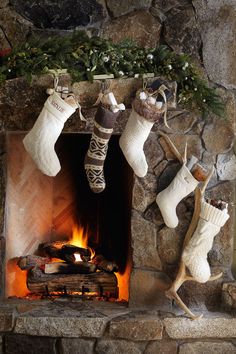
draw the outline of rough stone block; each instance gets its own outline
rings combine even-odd
[[[12,330],[14,325],[14,309],[9,308],[5,307],[0,308],[0,332],[7,332]]]
[[[101,31],[101,36],[105,38],[109,38],[113,40],[116,44],[126,38],[129,38],[135,41],[138,45],[152,48],[156,46],[159,42],[161,30],[161,26],[160,22],[151,15],[148,11],[143,10],[139,10],[127,15],[125,15],[109,22],[105,23]],[[146,30],[148,27],[148,31]]]
[[[11,45],[12,46],[18,45],[24,42],[29,32],[32,27],[32,23],[25,18],[24,18],[20,15],[11,7],[3,7],[5,8],[1,9],[0,16],[0,26],[6,36],[7,40]]]
[[[171,285],[171,281],[165,273],[159,272],[150,271],[138,269],[133,269],[130,280],[130,296],[129,303],[131,307],[140,306],[150,307],[150,306],[170,304],[170,300],[167,299],[164,293],[164,291],[168,289]]]
[[[175,133],[184,134],[188,133],[193,127],[196,122],[197,122],[198,116],[193,112],[183,110],[183,111],[179,110],[175,110],[173,111],[169,111],[167,114],[167,118],[168,124],[170,127]],[[169,128],[163,126],[162,130],[168,134],[170,132]]]
[[[201,354],[205,353],[212,354],[221,354],[223,353],[232,354],[236,353],[236,348],[232,343],[228,342],[220,341],[222,342],[203,342],[185,343],[181,345],[180,346],[179,350],[179,354]]]
[[[195,12],[193,8],[192,4],[186,4],[186,2],[180,1],[182,2],[177,2],[177,6],[175,6],[167,12],[165,12],[165,23],[164,21],[165,29],[164,36],[165,40],[170,47],[178,53],[186,53],[198,57],[201,46],[201,39],[199,31],[198,24],[196,20]],[[178,34],[176,37],[176,32]]]
[[[136,341],[147,340],[156,340],[162,338],[163,325],[161,320],[156,316],[158,315],[154,315],[147,313],[138,312],[134,312],[114,319],[110,322],[110,326],[109,331],[110,335],[114,337],[132,340]]]
[[[157,192],[157,180],[156,176],[150,173],[146,173],[148,174],[143,178],[139,178],[135,175],[134,177],[133,198],[132,203],[133,208],[139,211],[143,212],[148,206],[149,205],[155,201]]]
[[[113,354],[122,353],[137,354],[141,354],[142,350],[140,349],[138,344],[130,341],[122,340],[102,339],[103,340],[99,340],[96,346],[96,353],[101,354]]]
[[[62,354],[91,354],[95,351],[93,351],[95,340],[88,340],[77,338],[62,338],[61,341]]]
[[[225,202],[229,203],[229,209],[228,207],[230,217],[226,223],[221,229],[217,236],[215,237],[212,250],[209,253],[209,260],[211,265],[218,266],[226,266],[231,267],[233,254],[233,246],[234,224],[234,209],[232,203],[234,200],[234,192],[235,186],[234,182],[224,182],[212,188],[206,192],[208,197],[214,199],[224,200]]]
[[[162,263],[169,264],[175,264],[179,262],[182,251],[183,240],[184,240],[189,224],[189,220],[183,219],[185,208],[184,204],[180,204],[179,207],[183,206],[183,212],[179,212],[180,208],[177,208],[178,214],[176,215],[181,215],[181,219],[179,219],[179,224],[175,229],[169,228],[165,226],[158,232],[157,237],[157,246],[159,255]]]
[[[134,267],[143,267],[152,268],[160,271],[162,267],[160,259],[158,254],[156,240],[156,228],[154,224],[145,220],[139,213],[133,211],[132,216],[131,230],[132,236],[133,257]]]
[[[105,16],[105,12],[102,5],[97,1],[91,0],[87,0],[81,1],[75,5],[74,1],[61,0],[60,2],[49,2],[45,0],[41,1],[40,5],[37,3],[32,4],[30,0],[23,1],[19,0],[12,0],[11,3],[17,11],[25,17],[32,21],[35,26],[42,29],[49,28],[65,30],[70,29],[75,29],[79,26],[86,26],[102,20]],[[47,16],[44,14],[47,13]]]
[[[155,341],[148,344],[144,353],[145,354],[155,354],[159,353],[162,354],[177,354],[177,350],[178,346],[177,342],[169,340],[167,341]]]
[[[232,152],[228,154],[219,154],[217,158],[217,165],[216,163],[217,173],[218,175],[220,180],[234,180],[236,177],[236,157],[234,153]]]
[[[157,166],[159,162],[163,160],[164,156],[163,150],[162,149],[158,141],[158,139],[156,133],[151,132],[148,137],[144,145],[144,152],[148,166],[148,171],[151,173],[153,173],[153,169]]]
[[[228,283],[224,283],[222,289],[222,306],[227,310],[236,310],[236,282],[230,282]]]
[[[164,318],[164,324],[166,331],[171,338],[179,339],[192,338],[236,338],[236,318],[219,313],[209,313],[205,316],[208,316],[195,321],[187,318],[180,317]]]
[[[220,118],[216,118],[210,123],[205,125],[205,126],[202,137],[207,151],[213,154],[220,154],[224,153],[228,151],[232,148],[234,140],[234,133],[233,128],[231,124],[228,120],[218,119]]]
[[[203,61],[207,72],[211,80],[227,88],[232,89],[236,87],[236,68],[235,57],[236,49],[234,40],[236,31],[236,4],[234,0],[227,1],[223,0],[216,1],[214,0],[194,0],[193,4],[195,8],[197,17],[201,31],[201,36],[203,44]]]
[[[173,142],[178,150],[181,154],[183,156],[185,148],[185,145],[186,141],[188,145],[187,156],[189,157],[192,155],[196,156],[199,160],[200,158],[201,160],[202,150],[201,140],[199,136],[195,134],[184,135],[170,134],[169,136],[170,138]],[[166,158],[168,160],[176,159],[176,158],[170,150],[169,147],[163,137],[160,138],[160,143],[165,152]]]
[[[56,339],[47,337],[47,338],[43,337],[29,336],[24,335],[8,334],[10,335],[6,335],[5,340],[6,354],[55,354],[57,353],[56,348]]]
[[[25,334],[41,336],[62,337],[102,337],[108,321],[108,317],[97,311],[88,310],[81,305],[77,305],[75,309],[66,306],[62,307],[55,304],[48,304],[50,305],[41,307],[24,314],[19,315],[16,320],[16,325],[14,329],[15,333]]]
[[[118,17],[125,14],[137,9],[146,8],[150,7],[152,0],[122,0],[118,2],[115,0],[107,0],[107,5],[109,9],[112,13],[114,17]]]

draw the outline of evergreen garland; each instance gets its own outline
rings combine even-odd
[[[176,81],[178,85],[178,103],[191,109],[196,109],[202,112],[204,116],[209,113],[212,112],[221,117],[225,109],[220,97],[216,94],[215,89],[208,87],[207,83],[201,77],[197,69],[191,62],[190,58],[186,55],[179,55],[172,51],[166,46],[161,46],[151,49],[142,48],[128,40],[115,44],[108,40],[97,37],[90,38],[83,32],[76,32],[68,36],[48,38],[47,40],[37,39],[26,43],[19,48],[15,48],[11,52],[4,55],[0,53],[0,83],[6,81],[4,80],[23,76],[30,80],[33,75],[39,75],[47,72],[51,69],[66,69],[71,74],[73,81],[93,80],[93,76],[99,74],[114,74],[115,78],[124,77],[132,77],[136,74],[154,73],[155,76],[163,76],[167,79]]]

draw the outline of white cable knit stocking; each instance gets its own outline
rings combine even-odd
[[[28,153],[29,153],[39,169],[45,174],[49,176],[55,176],[60,170],[60,163],[54,149],[54,146],[64,126],[64,124],[67,120],[75,111],[73,107],[65,102],[56,92],[53,95],[49,96],[38,118],[30,132],[23,138],[23,143]]]
[[[184,164],[168,187],[157,195],[156,201],[160,209],[163,218],[166,225],[171,228],[175,228],[178,224],[178,218],[176,212],[176,208],[179,203],[182,199],[188,195],[193,191],[194,191],[198,184],[198,182],[192,175],[188,169]]]
[[[207,260],[207,253],[211,250],[213,243],[214,238],[219,232],[221,227],[225,224],[229,217],[227,210],[228,209],[220,210],[202,200],[201,205],[201,209],[200,216],[197,227],[192,237],[187,245],[184,250],[182,256],[182,260],[189,270],[194,279],[201,283],[207,282],[211,276],[210,267]]]

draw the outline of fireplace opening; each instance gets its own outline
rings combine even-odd
[[[129,295],[129,280],[131,264],[130,239],[131,202],[133,175],[119,147],[119,136],[115,135],[111,137],[104,170],[106,182],[106,188],[102,193],[96,194],[90,190],[84,168],[84,158],[88,148],[91,134],[67,133],[61,135],[56,144],[56,151],[61,164],[61,170],[56,177],[52,178],[41,173],[25,150],[22,141],[24,133],[7,133],[7,181],[5,226],[6,238],[6,296],[36,298],[48,296],[79,296],[96,299],[120,300],[128,301]]]

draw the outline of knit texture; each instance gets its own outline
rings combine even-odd
[[[99,106],[95,118],[94,123],[94,127],[90,142],[89,148],[85,157],[85,169],[90,188],[93,192],[98,193],[102,192],[105,188],[106,184],[105,183],[104,171],[103,170],[108,148],[108,143],[112,133],[114,125],[118,116],[120,112],[114,113],[107,108]]]
[[[64,126],[64,124],[67,120],[76,110],[67,104],[56,92],[47,99],[41,112],[31,131],[27,134],[23,140],[24,145],[26,150],[31,156],[40,171],[49,176],[55,176],[60,171],[61,167],[54,148],[56,142]]]
[[[135,174],[139,177],[143,177],[147,174],[148,167],[143,149],[144,144],[148,137],[152,127],[154,123],[147,120],[143,117],[138,114],[133,108],[130,115],[125,128],[120,138],[119,144],[126,159],[129,164],[132,168]]]
[[[182,260],[189,270],[194,279],[201,283],[208,281],[211,275],[210,267],[207,260],[207,253],[211,250],[213,243],[214,238],[219,232],[221,227],[225,224],[229,217],[226,209],[222,211],[202,200],[201,205],[201,209],[200,216],[197,227],[191,239],[185,248],[182,255]]]
[[[176,212],[176,208],[179,203],[182,199],[188,195],[193,191],[194,191],[198,184],[198,182],[192,175],[188,169],[184,164],[176,175],[173,180],[167,188],[159,193],[156,198],[156,201],[161,212],[163,218],[166,225],[171,228],[175,228],[178,224],[178,218]]]

